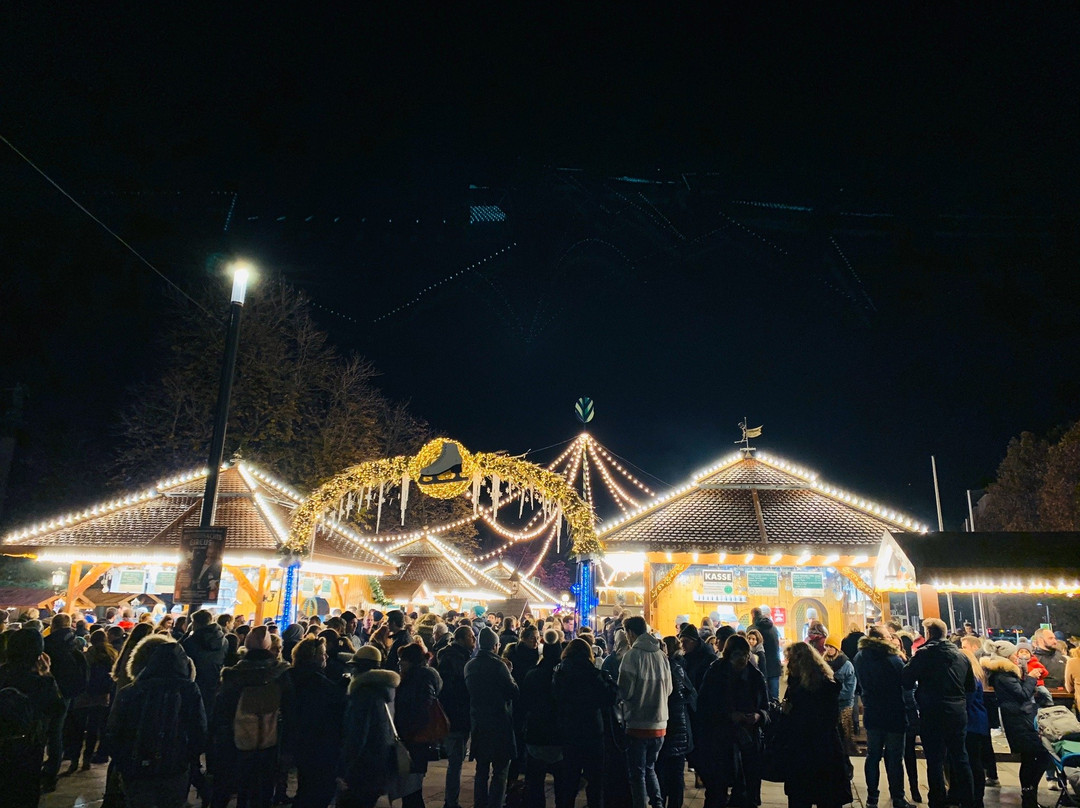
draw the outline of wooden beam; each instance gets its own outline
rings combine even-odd
[[[334,590],[339,600],[340,607],[343,611],[347,608],[345,595],[343,586],[342,585],[340,576],[330,576],[333,583]]]
[[[232,565],[222,565],[225,569],[232,573],[241,589],[257,604],[259,600],[259,595],[257,591],[245,574],[243,568]],[[265,569],[264,566],[259,569]]]
[[[257,626],[263,624],[265,607],[265,599],[267,588],[267,566],[264,564],[259,567],[259,573],[257,589],[257,597],[255,597],[255,611],[254,624]]]
[[[71,567],[65,607],[68,613],[73,613],[77,603],[80,598],[93,606],[92,602],[84,597],[85,591],[91,586],[106,572],[115,565],[111,563],[101,563],[93,565],[88,573],[81,575],[82,562],[74,562]]]
[[[935,587],[923,584],[919,586],[918,591],[919,606],[922,619],[935,618],[940,618],[940,608],[938,600],[938,593]]]

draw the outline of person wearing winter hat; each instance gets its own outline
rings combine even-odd
[[[1050,759],[1035,728],[1037,709],[1034,698],[1037,681],[1034,675],[1029,675],[1025,667],[1020,665],[1017,646],[1001,640],[987,643],[983,648],[991,653],[979,661],[987,674],[987,683],[995,692],[1003,726],[1011,751],[1021,757],[1019,776],[1021,788],[1022,808],[1038,808],[1038,785]]]
[[[272,653],[270,635],[265,626],[257,626],[249,631],[244,641],[246,652],[236,665],[222,670],[222,681],[210,723],[210,750],[208,754],[208,768],[213,775],[213,803],[216,808],[225,806],[231,794],[236,793],[238,803],[254,806],[268,806],[272,798],[282,729],[288,727],[294,719],[294,696],[291,680],[284,674],[290,666]],[[247,731],[247,727],[263,727],[267,724],[275,728],[264,737],[253,737],[259,733]],[[276,710],[254,712],[254,708],[275,700],[277,704]],[[273,714],[269,721],[264,715]]]
[[[56,683],[49,672],[48,658],[43,655],[43,640],[40,631],[23,628],[7,632],[6,661],[0,668],[0,690],[12,688],[30,699],[35,719],[43,729],[27,742],[18,744],[4,759],[5,786],[4,797],[13,808],[37,808],[41,792],[54,792],[62,754],[61,733],[65,711],[65,705]],[[6,713],[12,708],[0,697],[0,710]],[[46,746],[48,746],[48,761],[42,766]]]
[[[947,802],[956,799],[962,808],[967,808],[973,803],[973,782],[966,749],[967,715],[967,694],[975,690],[975,677],[968,660],[947,637],[948,630],[944,622],[935,618],[928,618],[922,622],[928,640],[904,668],[902,675],[903,684],[907,689],[917,685],[916,695],[921,719],[920,734],[925,754],[929,789],[928,808],[944,808]],[[944,771],[947,756],[953,776],[947,795]]]
[[[470,698],[470,716],[472,736],[471,750],[476,762],[476,773],[474,783],[474,808],[503,808],[509,764],[516,754],[515,736],[510,706],[519,696],[519,688],[511,674],[512,663],[497,656],[499,645],[498,635],[490,628],[484,627],[478,635],[478,654],[465,665],[465,679]]]

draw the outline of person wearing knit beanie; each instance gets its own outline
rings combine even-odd
[[[266,626],[256,626],[250,630],[244,640],[244,647],[248,650],[256,650],[254,649],[269,651],[271,647],[270,635]]]
[[[479,633],[478,643],[480,650],[484,650],[496,652],[499,646],[499,639],[498,634],[489,627],[485,627]]]

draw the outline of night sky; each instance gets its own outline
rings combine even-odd
[[[504,7],[491,15],[426,5],[414,15],[350,9],[277,13],[271,4],[169,14],[98,5],[62,15],[7,8],[0,19],[0,133],[180,287],[196,287],[221,255],[244,255],[307,292],[336,344],[375,361],[383,390],[474,450],[537,450],[576,435],[573,402],[585,394],[597,402],[592,432],[613,451],[672,485],[733,449],[742,416],[766,428],[759,447],[819,471],[825,479],[935,522],[929,455],[937,454],[948,528],[965,517],[964,490],[986,484],[1012,435],[1080,418],[1078,254],[1078,20],[1075,5],[1009,12],[984,6],[902,15],[860,8],[760,14],[750,6],[707,17],[674,4],[632,17],[625,7]],[[25,445],[53,475],[96,475],[129,386],[152,374],[154,331],[175,308],[166,284],[0,143],[0,384],[26,383],[32,393]],[[471,207],[497,205],[507,221],[469,224]]]

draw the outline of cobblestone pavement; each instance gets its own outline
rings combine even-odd
[[[100,805],[103,792],[106,766],[102,765],[60,779],[57,792],[42,797],[41,808],[96,808]],[[1014,762],[999,762],[999,772],[1002,788],[986,789],[985,801],[987,808],[1019,806],[1018,764]],[[428,808],[442,808],[446,761],[441,761],[430,764],[424,787],[425,802]],[[782,785],[764,782],[762,792],[763,808],[786,808],[787,804]],[[852,758],[855,771],[853,783],[854,805],[863,808],[866,791],[863,773],[864,758]],[[704,789],[694,788],[694,775],[688,772],[684,808],[704,808]],[[473,766],[467,763],[463,772],[462,808],[471,808]],[[1045,790],[1040,793],[1040,805],[1054,806],[1058,793]],[[925,801],[925,763],[920,760],[924,799]],[[579,808],[585,808],[585,798],[583,790],[576,803]],[[553,805],[550,777],[548,783],[548,806]],[[200,804],[193,791],[190,805],[195,808]],[[379,802],[379,808],[389,805],[383,797]],[[884,787],[884,772],[881,783]]]

